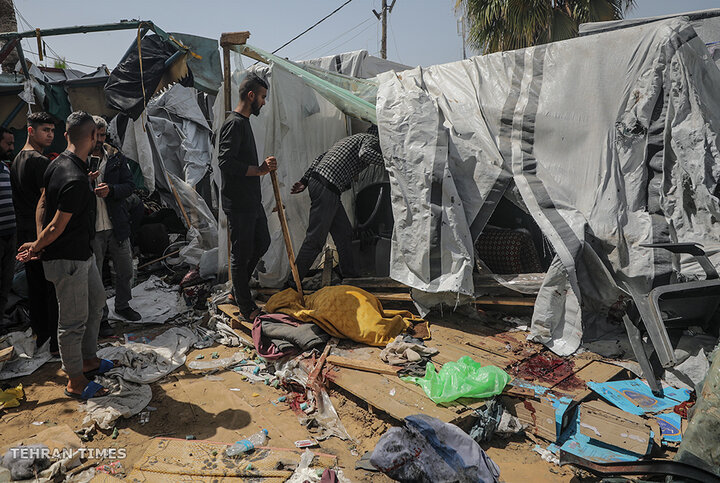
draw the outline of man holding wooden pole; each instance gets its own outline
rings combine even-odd
[[[231,258],[230,263],[234,297],[242,316],[251,322],[260,312],[250,293],[249,282],[256,265],[269,247],[270,239],[266,216],[262,204],[260,182],[260,177],[277,170],[277,161],[272,155],[259,164],[254,137],[249,118],[251,114],[257,116],[265,103],[268,89],[268,84],[254,73],[249,73],[239,86],[240,101],[226,119],[220,130],[219,137],[219,166],[222,178],[221,195],[222,207],[227,216],[230,235]]]

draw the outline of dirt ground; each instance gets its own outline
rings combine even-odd
[[[116,421],[120,436],[111,440],[111,431],[99,432],[85,446],[95,448],[126,447],[127,457],[122,463],[128,472],[148,448],[153,437],[184,438],[192,434],[196,439],[230,443],[264,428],[269,429],[269,447],[294,448],[294,441],[312,437],[285,403],[276,402],[283,390],[260,384],[251,384],[233,371],[224,370],[211,375],[189,369],[184,365],[165,378],[151,385],[153,397],[149,405],[155,407],[147,424],[141,425],[138,416]],[[21,381],[27,397],[19,407],[0,412],[0,446],[6,447],[18,441],[26,440],[50,427],[65,424],[74,430],[81,429],[84,413],[78,411],[79,403],[64,396],[63,389],[65,382],[58,362],[50,362],[30,376],[3,383],[14,386]],[[378,440],[393,422],[382,415],[369,412],[362,402],[357,403],[332,390],[331,397],[343,423],[355,442],[331,438],[320,443],[319,451],[337,456],[339,465],[352,481],[392,481],[384,475],[355,469],[355,462],[367,451],[372,450]],[[520,435],[508,440],[498,439],[483,447],[501,469],[501,480],[508,482],[564,482],[579,481],[569,467],[562,468],[546,462],[531,449],[536,444]],[[189,351],[188,363],[202,353],[207,361],[213,352],[218,351],[221,357],[229,356],[238,349],[221,346]],[[32,422],[45,422],[39,426]]]

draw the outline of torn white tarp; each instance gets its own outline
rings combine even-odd
[[[50,340],[46,341],[42,347],[36,349],[36,340],[30,328],[23,332],[12,332],[1,337],[0,340],[0,350],[12,346],[13,348],[13,355],[11,360],[0,362],[0,380],[10,379],[31,374],[47,362],[52,359],[49,348]]]
[[[640,247],[642,243],[676,241],[717,245],[720,240],[720,206],[715,195],[720,175],[720,154],[717,137],[720,127],[720,73],[690,23],[679,18],[515,51],[487,55],[445,65],[380,75],[377,108],[381,144],[390,176],[395,223],[390,276],[421,291],[472,294],[473,242],[509,185],[516,186],[523,203],[558,254],[539,293],[532,324],[532,335],[561,355],[577,350],[582,334],[597,328],[620,293],[615,282],[630,282],[641,291],[674,275],[671,255]]]

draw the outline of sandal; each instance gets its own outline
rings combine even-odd
[[[114,363],[118,361],[113,361],[105,359],[101,359],[99,367],[90,371],[84,372],[85,378],[91,379],[98,375],[101,375],[106,373],[117,366]]]
[[[68,391],[66,387],[64,391],[65,395],[74,399],[83,400],[87,400],[96,397],[101,397],[109,395],[106,388],[99,384],[91,380],[85,387],[82,393],[80,394]],[[99,391],[106,391],[102,394],[98,394]]]

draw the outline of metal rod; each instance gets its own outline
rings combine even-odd
[[[301,299],[301,302],[304,306],[304,296],[302,288],[301,280],[295,261],[294,252],[290,236],[284,209],[282,202],[280,190],[278,181],[276,171],[271,171],[270,173],[278,212],[278,216],[280,221],[287,252],[292,274],[295,281],[296,287]]]
[[[228,46],[223,46],[223,72],[224,80],[223,84],[224,100],[224,107],[226,115],[231,109],[231,80],[230,51]],[[231,249],[230,226],[229,221],[226,216],[226,229],[227,249],[228,271],[228,279],[232,284],[232,275],[230,266],[231,254]]]
[[[156,28],[152,21],[142,21],[134,20],[114,23],[94,25],[65,27],[46,29],[40,29],[21,32],[10,32],[0,33],[0,40],[7,40],[17,38],[17,39],[35,37],[39,34],[44,37],[51,36],[86,33],[136,29],[142,25],[146,25],[155,31]],[[157,29],[163,34],[167,35],[163,30]]]
[[[26,79],[29,79],[30,77],[27,65],[21,43],[18,43],[16,47],[16,48],[21,65],[23,71],[23,75],[24,75]]]

